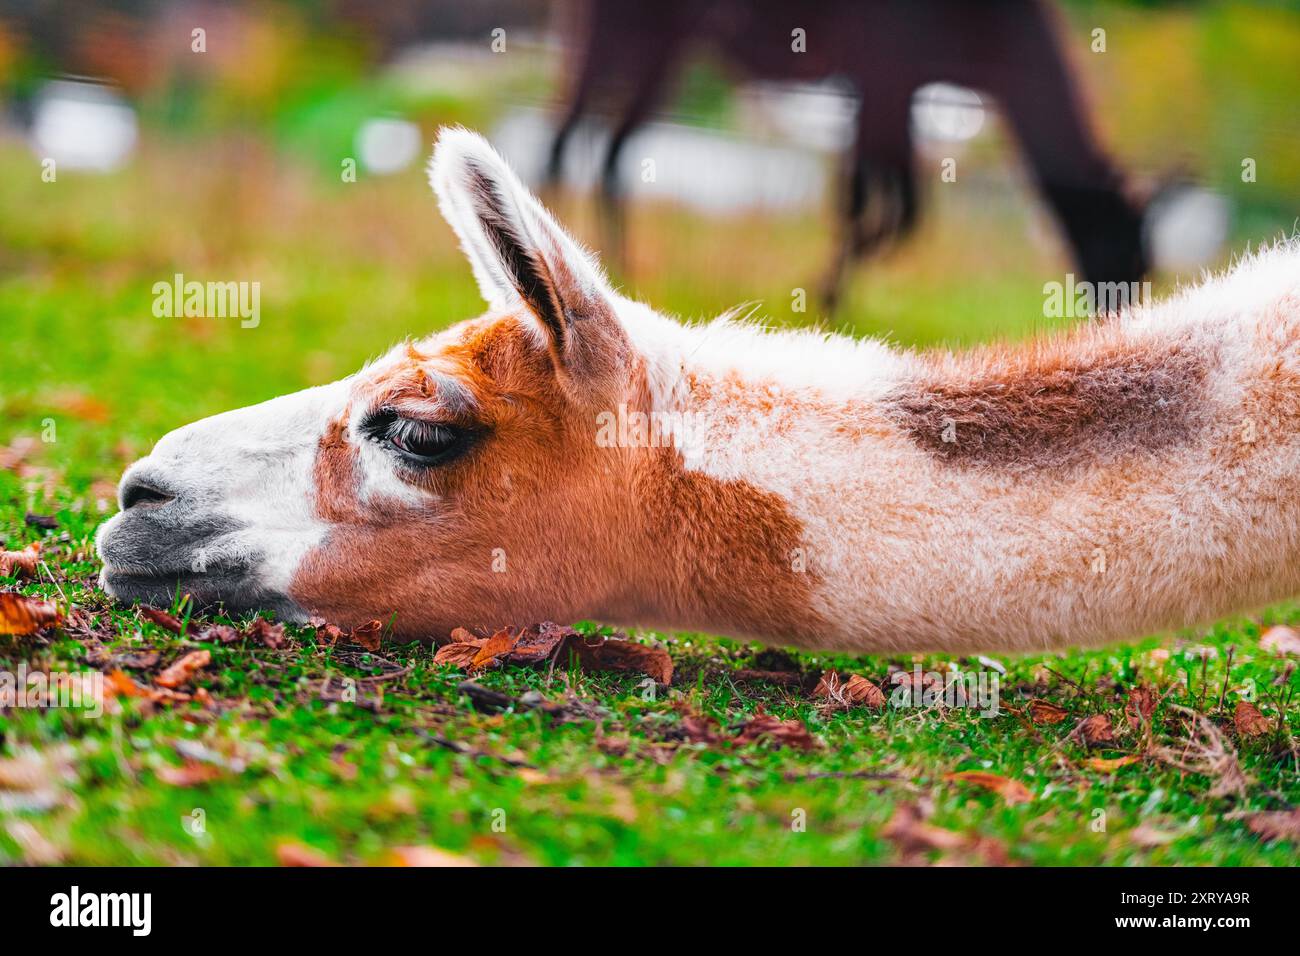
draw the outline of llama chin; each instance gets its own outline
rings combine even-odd
[[[441,133],[429,173],[442,210],[459,239],[489,310],[426,338],[404,343],[345,380],[203,420],[169,434],[122,479],[121,510],[97,536],[109,592],[124,599],[169,600],[179,588],[238,609],[268,607],[295,620],[314,614],[346,626],[382,618],[399,638],[443,639],[454,627],[587,619],[854,652],[1028,650],[1102,643],[1198,622],[1300,593],[1300,356],[1300,243],[1283,243],[1167,300],[1022,345],[979,348],[958,354],[913,352],[811,331],[768,332],[733,316],[686,326],[614,291],[593,256],[571,239],[480,136],[455,128]]]

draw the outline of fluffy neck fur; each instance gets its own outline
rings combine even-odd
[[[1300,592],[1300,412],[1300,246],[1291,241],[1238,263],[1231,271],[1154,306],[1047,340],[956,355],[894,351],[881,344],[801,332],[768,333],[732,320],[683,327],[630,302],[619,303],[619,314],[646,362],[653,407],[690,422],[690,438],[679,445],[686,471],[777,496],[799,523],[799,554],[774,558],[770,574],[804,574],[810,586],[809,627],[786,626],[790,642],[858,651],[1020,649],[1097,643],[1194,623]]]

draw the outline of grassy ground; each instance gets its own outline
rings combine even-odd
[[[0,178],[29,185],[0,192],[0,448],[10,448],[11,470],[0,471],[0,538],[12,549],[40,539],[46,563],[39,580],[0,577],[0,588],[50,596],[77,610],[69,627],[26,638],[0,637],[0,669],[123,670],[144,686],[185,651],[208,648],[213,662],[194,679],[207,701],[161,705],[127,697],[96,720],[67,709],[0,711],[0,862],[161,863],[388,862],[398,847],[433,847],[485,863],[845,864],[935,861],[1044,864],[1295,864],[1294,844],[1265,841],[1247,826],[1250,812],[1291,809],[1300,799],[1294,739],[1296,677],[1283,659],[1258,648],[1261,626],[1300,620],[1300,607],[1101,651],[997,659],[1004,709],[989,719],[968,708],[843,708],[813,696],[805,679],[832,668],[881,682],[915,660],[784,655],[701,635],[636,635],[665,644],[677,667],[672,685],[648,698],[640,675],[500,667],[474,679],[515,699],[535,691],[561,709],[547,714],[524,703],[489,713],[459,688],[466,675],[433,661],[430,648],[328,646],[307,628],[274,651],[249,637],[225,644],[205,638],[211,621],[190,620],[180,636],[107,601],[94,585],[93,530],[111,510],[112,485],[123,466],[166,430],[201,416],[343,375],[405,334],[426,332],[479,311],[472,283],[416,172],[381,183],[314,183],[253,144],[148,145],[133,168],[116,176],[40,183],[30,157],[0,143]],[[852,290],[850,328],[920,345],[1024,334],[1041,325],[1041,278],[1060,261],[1033,241],[1022,214],[952,207],[910,247]],[[825,250],[816,221],[698,223],[665,211],[639,213],[637,257],[628,283],[649,301],[691,317],[759,298],[775,324],[815,319],[789,310],[795,287],[811,288]],[[233,321],[154,319],[149,287],[180,270],[189,278],[261,281],[262,324],[246,330]],[[698,714],[713,716],[724,734],[760,711],[807,724],[814,748],[692,742]],[[1032,799],[1011,799],[946,775],[981,770],[1021,783]],[[1150,686],[1162,698],[1147,726],[1130,727],[1124,704],[1135,686]],[[1255,737],[1238,733],[1232,716],[1249,695],[1270,724]],[[1096,714],[1111,719],[1115,740],[1088,748],[1075,726]],[[1189,744],[1193,718],[1182,707],[1208,718],[1215,738],[1206,754]],[[989,662],[924,655],[925,668],[993,670]],[[1064,709],[1058,723],[1034,722],[1031,699]],[[749,679],[751,670],[786,672],[780,683]],[[338,700],[346,678],[356,681],[356,701]],[[53,516],[54,529],[28,523],[28,513]],[[1136,757],[1109,770],[1088,761]]]

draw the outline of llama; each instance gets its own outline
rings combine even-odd
[[[1300,243],[1282,243],[1167,301],[1024,345],[979,348],[962,354],[912,352],[810,331],[767,332],[732,316],[685,326],[613,291],[593,258],[563,231],[484,140],[465,129],[442,131],[429,169],[433,186],[490,307],[486,314],[395,348],[351,377],[180,427],[126,471],[119,490],[121,509],[97,535],[105,589],[116,598],[164,602],[179,586],[201,604],[271,609],[287,619],[325,618],[345,626],[382,618],[400,639],[443,639],[453,627],[584,619],[852,652],[1018,650],[1096,644],[1205,620],[1300,592]]]
[[[606,0],[583,0],[575,17],[568,99],[549,150],[547,186],[558,185],[566,147],[582,116],[598,97],[614,102],[614,122],[601,164],[602,227],[606,254],[621,260],[624,215],[618,164],[630,137],[648,118],[692,49],[703,46],[744,75],[764,79],[810,81],[839,76],[861,100],[837,205],[835,252],[821,290],[828,309],[836,306],[851,262],[877,253],[912,230],[919,210],[909,109],[914,91],[928,83],[945,80],[985,91],[1001,104],[1038,188],[1060,222],[1081,271],[1091,283],[1139,281],[1149,267],[1142,241],[1143,208],[1129,197],[1124,177],[1093,130],[1049,0],[1023,0],[978,6],[963,0],[911,0],[907,2],[846,0],[794,6],[782,0],[716,1],[675,0],[645,5]]]

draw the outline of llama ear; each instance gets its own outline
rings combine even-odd
[[[611,356],[610,351],[624,341],[611,304],[611,291],[597,263],[555,221],[484,138],[463,128],[445,128],[440,132],[428,172],[442,212],[458,236],[484,297],[492,307],[508,307],[522,302],[539,320],[558,365],[565,371],[587,375],[599,371],[594,362]]]

